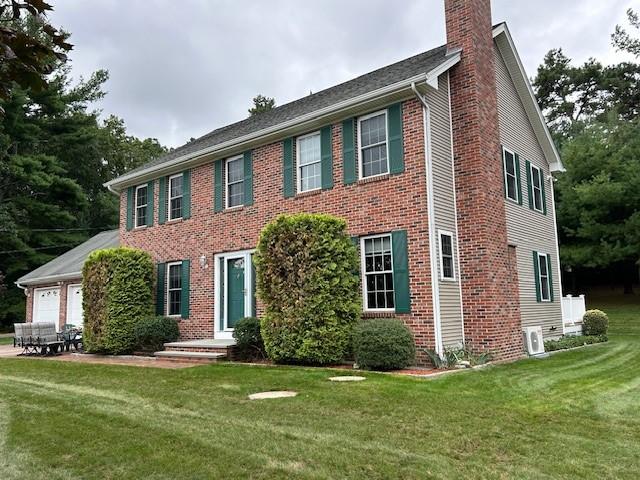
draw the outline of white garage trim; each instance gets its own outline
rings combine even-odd
[[[59,324],[60,304],[60,287],[34,288],[33,311],[33,316],[32,320],[34,323],[49,322],[53,322],[57,325]]]
[[[79,327],[83,326],[82,288],[81,284],[71,284],[67,286],[67,299],[66,322],[68,324],[72,324]]]

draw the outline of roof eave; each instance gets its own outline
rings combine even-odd
[[[440,75],[448,70],[460,61],[461,51],[456,51],[448,54],[446,60],[432,70],[352,98],[273,126],[215,145],[181,156],[161,164],[130,174],[125,174],[104,184],[112,193],[119,194],[124,188],[180,169],[189,168],[211,161],[212,156],[224,156],[233,152],[241,150],[266,139],[274,141],[274,137],[286,138],[292,132],[303,129],[315,123],[347,113],[362,106],[406,93],[407,97],[412,96],[411,85],[423,83],[437,89],[437,80]]]
[[[69,273],[52,275],[48,276],[25,279],[18,279],[15,283],[19,288],[29,287],[48,284],[82,278],[82,272],[71,272]]]

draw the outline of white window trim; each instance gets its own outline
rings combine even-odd
[[[455,255],[454,236],[452,232],[444,230],[437,230],[438,242],[439,263],[440,271],[440,280],[448,282],[456,282],[456,270],[455,266],[456,262]],[[453,277],[444,277],[444,266],[442,246],[442,236],[448,236],[451,240],[451,248],[452,270]]]
[[[255,253],[255,249],[239,251],[223,253],[214,255],[214,283],[215,287],[214,316],[214,337],[221,339],[232,339],[234,328],[227,328],[227,308],[224,309],[224,328],[220,330],[220,300],[228,298],[228,286],[226,280],[224,283],[224,291],[221,292],[220,284],[220,280],[222,273],[220,266],[220,259],[229,260],[243,258],[248,266],[251,261],[251,255]],[[245,289],[248,293],[245,297],[245,314],[251,311],[254,293],[252,288],[251,275],[245,275]]]
[[[167,262],[166,269],[166,287],[165,310],[166,317],[177,318],[181,316],[181,312],[176,314],[169,314],[170,302],[170,270],[172,266],[179,266],[182,268],[183,261],[177,261],[168,263]],[[181,304],[180,306],[182,310],[182,302],[183,300],[181,296]],[[181,290],[182,288],[182,278],[181,280]],[[182,270],[181,273],[182,276]]]
[[[517,171],[518,168],[517,159],[515,152],[504,147],[503,148],[503,177],[505,191],[505,195],[506,199],[512,202],[519,204],[520,200],[521,193],[518,188],[518,184]],[[516,184],[516,190],[515,188],[516,195],[516,199],[509,197],[508,182],[508,177],[506,165],[506,153],[512,154],[514,165],[514,176]]]
[[[538,263],[537,267],[538,273],[537,283],[538,281],[538,287],[540,290],[540,294],[541,302],[550,303],[551,301],[551,282],[549,281],[550,277],[549,271],[549,254],[537,252],[538,257],[537,259]],[[540,267],[540,260],[543,256],[547,270],[546,280],[548,288],[548,295],[549,295],[547,299],[543,298],[542,279],[542,273]]]
[[[244,205],[244,199],[241,204],[233,206],[229,206],[229,171],[228,164],[233,161],[240,160],[244,158],[242,154],[226,159],[224,164],[225,172],[224,170],[225,184],[225,189],[224,193],[225,201],[225,210],[231,210],[243,207]],[[232,185],[244,182],[244,177],[242,180],[232,183]]]
[[[180,178],[183,177],[183,174],[176,174],[169,177],[167,183],[168,192],[167,193],[167,203],[168,221],[178,220],[183,218],[183,216],[175,217],[171,216],[172,209],[171,208],[171,200],[179,198],[184,198],[184,182],[183,187],[182,194],[178,196],[172,197],[171,194],[171,181],[176,178]],[[181,214],[185,205],[182,203],[181,210]]]
[[[389,237],[391,250],[391,272],[394,283],[393,287],[394,297],[395,295],[395,279],[393,275],[394,270],[393,255],[393,236],[389,233],[371,235],[360,238],[361,269],[362,300],[363,312],[368,313],[395,313],[395,306],[392,308],[368,308],[367,303],[366,267],[365,246],[365,240],[380,238]]]
[[[302,136],[296,137],[296,174],[297,194],[304,193],[320,190],[322,187],[322,169],[321,172],[321,176],[320,177],[321,183],[320,187],[315,188],[306,190],[302,190],[302,181],[300,159],[300,149],[299,144],[300,140],[317,135],[320,140],[320,161],[304,165],[304,166],[315,165],[316,163],[322,165],[322,147],[321,132],[318,130]]]
[[[533,209],[538,212],[544,213],[544,204],[545,200],[544,198],[542,184],[544,182],[543,169],[530,163],[530,174],[532,185],[531,183],[532,203]],[[536,208],[535,203],[535,189],[536,187],[534,183],[534,177],[533,173],[534,169],[538,171],[539,175],[540,183],[539,187],[540,193],[540,201],[541,199],[540,209]]]
[[[374,178],[390,174],[389,150],[388,112],[386,108],[363,116],[358,117],[357,124],[357,137],[358,159],[358,176],[359,180]],[[362,122],[374,117],[381,115],[384,114],[385,120],[385,139],[386,149],[387,171],[382,173],[365,177],[363,175],[363,163],[362,148],[368,148],[380,145],[383,143],[381,142],[374,145],[370,145],[366,147],[362,147],[361,136],[362,131],[361,124]]]
[[[148,220],[145,216],[145,223],[142,225],[138,225],[138,207],[147,207],[147,215],[149,214],[148,209],[148,189],[145,197],[146,203],[144,204],[138,205],[138,190],[145,188],[149,189],[147,184],[145,184],[136,186],[135,190],[134,199],[134,229],[145,228]],[[153,215],[153,212],[150,213]]]

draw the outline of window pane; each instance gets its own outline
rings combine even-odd
[[[543,276],[547,276],[548,272],[547,271],[547,261],[545,256],[539,256],[539,267],[540,275]]]
[[[170,289],[181,289],[181,265],[171,265],[169,268],[169,280],[168,284]]]
[[[548,277],[543,277],[541,280],[541,293],[542,299],[546,300],[550,300]]]
[[[242,205],[244,200],[244,182],[233,184],[228,186],[228,206],[231,207]]]
[[[365,239],[364,243],[365,259],[364,265],[366,278],[364,283],[366,304],[366,309],[388,309],[393,308],[393,278],[392,267],[391,238],[387,234],[386,236]]]
[[[381,174],[388,173],[386,151],[386,143],[378,146],[366,148],[362,150],[363,166],[363,177],[367,177]]]
[[[446,278],[453,278],[453,259],[450,257],[444,257],[443,260],[443,277]]]
[[[320,188],[321,186],[321,164],[319,163],[309,165],[300,167],[300,187],[301,191],[305,191]]]
[[[146,225],[146,216],[147,208],[148,207],[144,206],[136,209],[136,226],[142,226]]]
[[[227,175],[227,179],[228,183],[241,182],[244,178],[244,162],[242,158],[234,160],[227,163],[227,168],[228,170]]]
[[[169,293],[169,302],[168,315],[177,315],[181,313],[181,290],[171,290]]]
[[[511,175],[515,175],[515,161],[514,156],[512,153],[508,152],[505,151],[505,169],[507,173]]]
[[[182,197],[178,197],[171,200],[170,205],[170,218],[173,219],[182,217]]]
[[[386,142],[386,117],[384,113],[379,115],[365,120],[360,123],[361,133],[361,145],[364,147],[382,142]]]
[[[183,188],[183,178],[184,177],[180,176],[179,177],[175,177],[170,179],[170,197],[172,198],[180,196],[182,196]]]
[[[518,200],[517,195],[517,182],[515,177],[511,176],[508,173],[507,178],[507,194],[508,198],[514,200]]]
[[[452,255],[452,238],[448,235],[441,235],[441,244],[442,254],[446,256],[448,256]]]
[[[320,133],[310,136],[298,139],[299,157],[299,162],[301,166],[317,162],[320,162],[321,158]]]
[[[136,190],[136,206],[146,205],[147,203],[147,186],[143,186],[145,187],[141,187]]]

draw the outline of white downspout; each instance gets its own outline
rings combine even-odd
[[[548,178],[550,186],[551,192],[551,201],[553,213],[554,235],[555,242],[555,246],[556,262],[558,271],[557,280],[560,296],[560,302],[562,303],[563,294],[562,281],[562,275],[560,258],[557,225],[555,200],[554,185],[555,179],[550,173],[547,178]],[[562,328],[563,336],[565,333],[565,325],[564,316],[562,316]]]
[[[412,82],[411,88],[417,98],[422,103],[425,152],[425,163],[427,191],[429,238],[430,266],[431,271],[434,323],[435,349],[437,354],[442,355],[444,351],[442,339],[440,302],[439,291],[439,280],[437,268],[436,234],[434,201],[432,160],[431,141],[431,133],[430,108],[426,100],[419,92],[416,87],[415,82]]]

